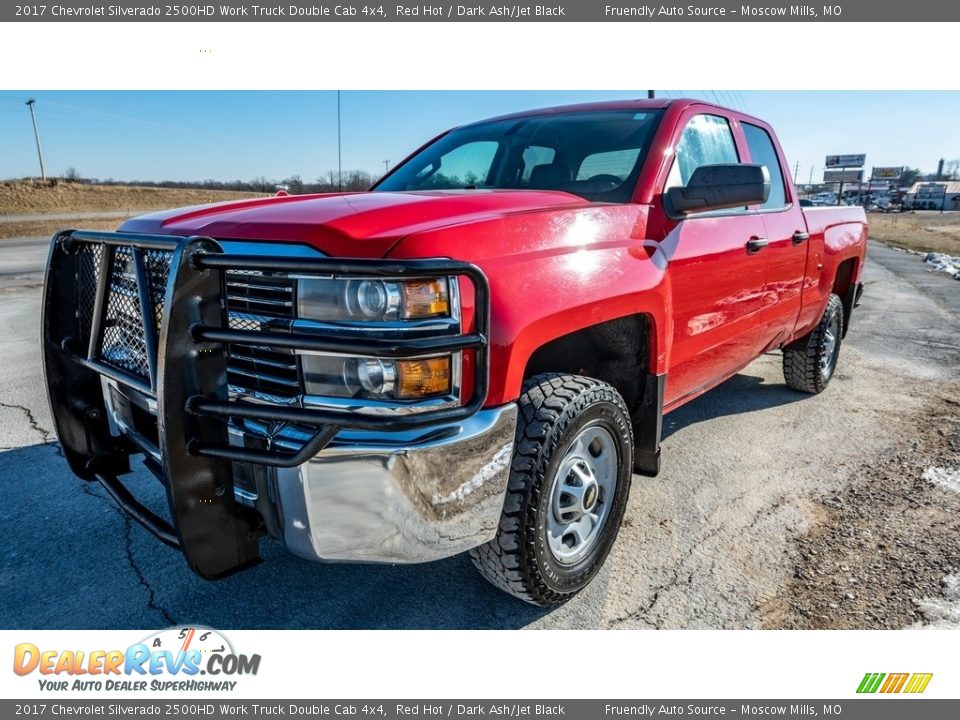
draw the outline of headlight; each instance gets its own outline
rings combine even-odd
[[[395,321],[425,319],[450,315],[451,308],[448,278],[405,281],[387,281],[376,279],[348,280],[337,278],[305,278],[300,280],[298,291],[298,313],[301,318],[335,322],[354,321]]]
[[[304,354],[301,358],[306,390],[308,395],[348,398],[360,398],[382,400],[411,400],[450,395],[453,391],[452,375],[453,361],[452,355],[404,360],[347,357],[321,354]]]
[[[297,298],[298,318],[326,323],[349,323],[356,328],[376,327],[375,323],[393,323],[397,325],[380,331],[404,335],[404,322],[436,318],[450,318],[457,321],[457,304],[451,296],[457,289],[450,284],[456,281],[445,277],[410,280],[320,278],[299,279]],[[419,400],[455,395],[459,390],[460,353],[408,359],[394,359],[314,353],[301,353],[301,363],[305,393],[310,396],[386,401]]]

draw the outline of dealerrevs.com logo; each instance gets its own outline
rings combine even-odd
[[[242,654],[235,652],[230,642],[220,632],[204,627],[182,627],[161,631],[124,649],[94,649],[90,650],[41,648],[32,643],[19,643],[14,650],[13,673],[25,677],[35,675],[41,691],[103,691],[124,692],[167,691],[233,691],[237,685],[237,677],[257,675],[261,660],[260,654]]]

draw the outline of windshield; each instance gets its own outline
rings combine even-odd
[[[625,203],[629,201],[660,115],[660,110],[612,110],[526,117],[476,124],[451,131],[406,161],[374,187],[373,191],[401,191],[463,189],[520,189],[559,190],[578,195],[592,201]]]

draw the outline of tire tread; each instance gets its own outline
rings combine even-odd
[[[807,338],[805,343],[799,342],[783,349],[783,372],[786,384],[793,390],[814,394],[821,393],[829,382],[829,378],[825,381],[821,373],[820,360],[824,352],[824,331],[828,318],[834,313],[839,313],[840,327],[843,327],[843,306],[840,297],[835,294],[831,294],[820,322]]]
[[[504,506],[497,535],[493,540],[470,551],[471,560],[482,576],[493,585],[507,593],[532,604],[549,607],[564,603],[574,593],[557,593],[545,584],[533,559],[534,550],[531,538],[535,536],[536,515],[533,511],[542,488],[534,481],[544,470],[564,429],[577,418],[578,414],[565,412],[573,405],[580,408],[601,400],[612,402],[629,418],[629,413],[619,393],[607,384],[595,379],[575,375],[547,373],[535,376],[526,382],[519,402],[519,412],[514,451]],[[525,537],[529,547],[521,547]]]

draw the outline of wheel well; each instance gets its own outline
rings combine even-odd
[[[546,372],[567,373],[595,378],[613,386],[624,399],[628,407],[632,409],[642,397],[649,356],[649,341],[648,318],[643,315],[631,315],[584,328],[553,340],[538,348],[529,359],[524,374],[524,379]]]
[[[655,477],[660,467],[660,443],[665,376],[652,373],[648,370],[652,342],[655,337],[650,319],[646,315],[637,314],[594,325],[555,339],[538,348],[530,358],[525,369],[524,379],[546,372],[555,372],[586,376],[608,383],[622,396],[630,412],[634,437],[634,472]]]
[[[844,315],[843,316],[843,335],[845,336],[848,328],[854,301],[855,288],[852,283],[857,263],[857,258],[851,258],[841,262],[838,266],[834,280],[832,292],[840,297],[843,304]]]

